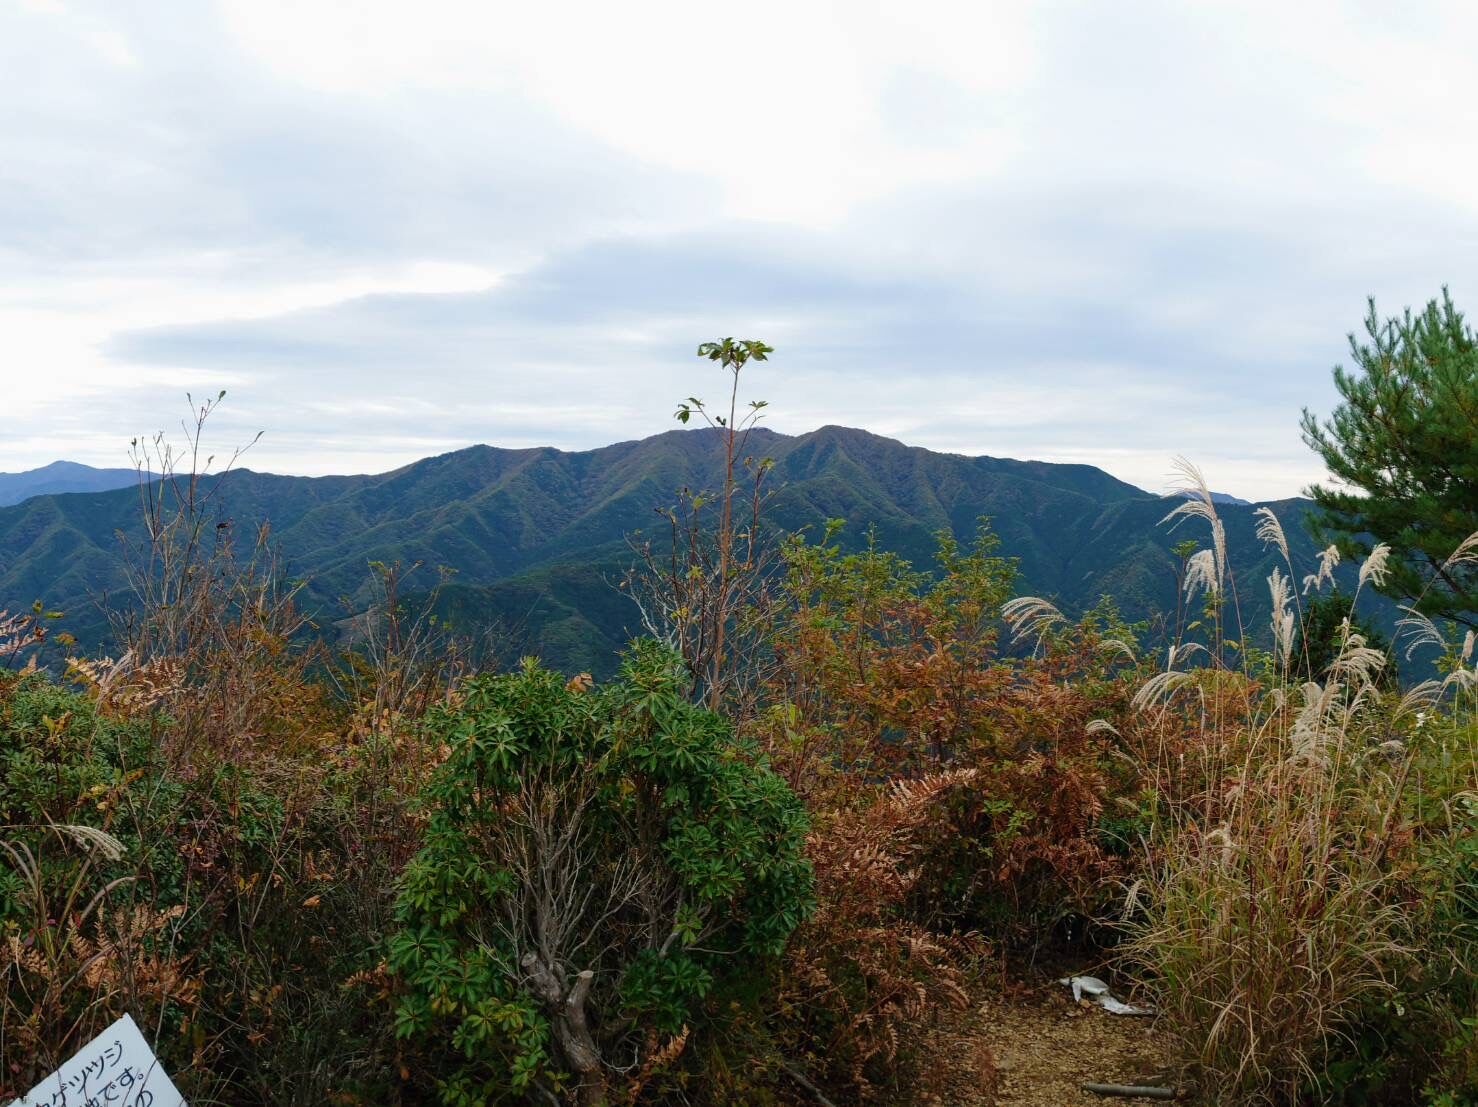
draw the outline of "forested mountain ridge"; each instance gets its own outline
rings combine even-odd
[[[470,447],[373,476],[285,477],[240,470],[229,473],[211,510],[243,537],[267,519],[289,574],[306,580],[305,601],[320,625],[330,625],[367,603],[371,561],[448,567],[454,575],[442,598],[444,612],[463,627],[495,621],[519,629],[520,646],[566,668],[608,670],[613,653],[635,629],[635,611],[612,582],[633,559],[626,536],[651,525],[679,488],[713,488],[721,480],[722,450],[717,431],[679,430],[587,451]],[[1175,541],[1200,535],[1192,522],[1174,533],[1158,524],[1169,504],[1094,467],[937,453],[855,429],[830,426],[797,437],[756,429],[745,452],[774,459],[766,518],[771,527],[789,531],[844,518],[843,542],[858,544],[872,527],[880,546],[927,565],[940,529],[968,541],[983,516],[1000,537],[1002,553],[1019,559],[1022,589],[1054,598],[1067,610],[1082,610],[1108,594],[1134,620],[1175,608]],[[97,600],[122,598],[119,534],[138,533],[137,490],[42,497],[0,509],[0,609],[28,606],[37,598],[68,613],[67,625],[86,643],[100,642],[105,631]],[[1267,603],[1261,582],[1275,557],[1255,538],[1252,506],[1224,504],[1231,564],[1250,586],[1240,600],[1249,627],[1265,621]],[[1315,551],[1301,524],[1307,501],[1276,504],[1302,572]]]
[[[134,470],[123,468],[97,468],[79,463],[61,460],[36,469],[12,473],[0,473],[0,506],[15,504],[35,496],[108,490],[132,485],[136,476]]]

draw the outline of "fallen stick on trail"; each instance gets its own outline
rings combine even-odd
[[[837,1107],[802,1071],[783,1060],[780,1064],[781,1069],[789,1075],[804,1089],[810,1093],[822,1107]]]
[[[1084,1082],[1081,1086],[1083,1090],[1100,1096],[1132,1098],[1145,1098],[1161,1100],[1175,1100],[1177,1093],[1174,1087],[1123,1085]]]

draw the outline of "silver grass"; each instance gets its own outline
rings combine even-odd
[[[1403,695],[1396,710],[1394,718],[1399,719],[1409,714],[1434,707],[1445,687],[1445,682],[1440,682],[1435,679],[1428,679],[1414,686]]]
[[[1380,587],[1384,582],[1389,571],[1387,564],[1391,550],[1389,545],[1382,543],[1375,546],[1360,567],[1358,577],[1358,585],[1362,587],[1369,581],[1373,582],[1376,587]]]
[[[1013,641],[1028,635],[1035,637],[1037,647],[1041,646],[1045,634],[1053,625],[1065,621],[1061,613],[1051,602],[1039,597],[1023,596],[1007,602],[1001,607],[1001,614],[1010,627]]]
[[[1284,668],[1288,667],[1291,657],[1295,624],[1295,615],[1291,608],[1292,598],[1290,581],[1276,566],[1268,578],[1272,604],[1271,623],[1275,642]]]
[[[1338,716],[1338,693],[1343,689],[1336,681],[1331,680],[1324,684],[1310,681],[1302,686],[1303,705],[1294,721],[1291,734],[1292,743],[1291,756],[1292,761],[1323,765],[1327,763],[1326,751],[1333,735],[1338,730],[1330,716]]]
[[[1172,461],[1172,482],[1177,491],[1186,494],[1186,504],[1177,508],[1167,519],[1180,514],[1197,514],[1209,519],[1215,516],[1214,501],[1207,482],[1198,466],[1183,456],[1177,456]]]
[[[1186,498],[1161,520],[1161,525],[1192,517],[1205,519],[1211,526],[1216,580],[1219,586],[1225,572],[1227,562],[1225,532],[1209,488],[1199,468],[1183,457],[1176,457],[1173,462],[1178,490],[1186,494]]]
[[[1204,846],[1219,846],[1221,854],[1221,863],[1225,868],[1229,868],[1235,858],[1236,848],[1229,824],[1224,824],[1206,832],[1202,840]]]
[[[1199,590],[1213,594],[1219,593],[1220,577],[1214,551],[1209,549],[1196,552],[1187,562],[1184,589],[1187,599],[1193,599]]]
[[[112,835],[98,828],[82,824],[54,824],[52,828],[77,843],[101,855],[108,861],[117,861],[126,853],[126,847],[122,842]]]
[[[1162,704],[1177,690],[1193,682],[1193,674],[1172,670],[1168,670],[1157,673],[1148,679],[1135,695],[1131,703],[1135,710],[1144,711],[1153,706]]]
[[[1432,645],[1445,650],[1447,642],[1439,629],[1429,617],[1413,608],[1405,605],[1399,605],[1405,616],[1396,622],[1398,640],[1404,635],[1409,639],[1404,655],[1407,660],[1411,659],[1416,650],[1426,645]]]
[[[1137,657],[1133,648],[1129,643],[1121,639],[1113,638],[1100,641],[1097,648],[1104,652],[1111,652],[1123,655],[1131,664],[1136,661]]]
[[[1343,622],[1343,641],[1340,651],[1328,669],[1329,676],[1343,678],[1347,683],[1356,684],[1362,687],[1373,684],[1387,664],[1387,655],[1382,651],[1369,647],[1364,636],[1350,631],[1348,617]]]
[[[1337,547],[1331,543],[1319,555],[1319,566],[1316,573],[1307,575],[1303,578],[1303,586],[1302,590],[1306,595],[1310,590],[1317,591],[1326,583],[1333,584],[1333,569],[1340,564],[1340,555]]]
[[[1173,645],[1168,648],[1167,655],[1166,669],[1173,669],[1177,663],[1198,652],[1205,652],[1205,646],[1198,642],[1185,642],[1178,646]]]
[[[1456,687],[1459,691],[1470,692],[1478,691],[1478,667],[1471,669],[1459,667],[1452,672],[1442,681],[1442,691],[1446,691],[1449,686]]]
[[[1256,536],[1266,545],[1276,546],[1286,562],[1291,562],[1287,540],[1280,523],[1272,509],[1266,506],[1256,508],[1254,514],[1259,520],[1256,529]]]
[[[1342,706],[1341,725],[1346,727],[1351,724],[1359,711],[1363,709],[1366,703],[1379,698],[1379,690],[1373,681],[1361,685],[1357,692]]]
[[[1444,571],[1456,565],[1468,563],[1478,563],[1478,532],[1474,532],[1465,539],[1442,565]]]
[[[1219,517],[1214,519],[1212,525],[1213,547],[1216,553],[1217,580],[1219,586],[1227,570],[1227,558],[1225,532],[1222,522]]]
[[[1373,752],[1393,764],[1399,763],[1406,756],[1406,745],[1400,738],[1393,738],[1380,743]]]
[[[1126,922],[1134,917],[1140,906],[1144,883],[1143,879],[1136,879],[1127,890],[1121,912],[1121,920]]]

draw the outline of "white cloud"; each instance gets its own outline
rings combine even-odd
[[[1031,71],[1029,30],[1017,9],[951,4],[890,5],[759,0],[740,9],[670,0],[629,5],[575,4],[477,5],[439,0],[412,8],[387,0],[346,7],[331,0],[229,0],[228,24],[266,66],[323,93],[373,98],[390,88],[522,91],[592,138],[653,165],[713,178],[722,189],[718,215],[815,224],[838,219],[858,204],[917,181],[948,179],[995,169],[1015,147],[1018,136],[1007,126],[959,128],[957,140],[923,148],[879,123],[880,102],[891,74],[911,62],[964,97],[1006,99]]]
[[[1368,4],[991,3],[481,4],[465,0],[234,0],[127,5],[55,1],[0,11],[0,327],[8,420],[0,468],[23,468],[61,455],[113,464],[131,434],[172,420],[183,392],[231,388],[222,433],[269,432],[252,463],[299,473],[385,468],[470,441],[585,446],[664,428],[673,398],[694,390],[693,343],[751,327],[782,349],[764,384],[785,429],[850,422],[936,448],[1090,462],[1154,488],[1170,454],[1196,454],[1221,487],[1246,495],[1286,495],[1318,475],[1296,432],[1299,407],[1329,408],[1328,372],[1370,292],[1392,312],[1451,283],[1460,304],[1478,294],[1478,72],[1468,63],[1478,10],[1456,3],[1411,10]]]

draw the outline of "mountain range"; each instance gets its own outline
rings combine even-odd
[[[97,468],[69,461],[59,460],[43,467],[18,473],[0,473],[0,506],[16,504],[34,496],[79,492],[101,491],[131,486],[136,480],[136,470],[121,468]]]
[[[454,572],[440,600],[443,613],[461,628],[514,627],[521,648],[569,671],[608,672],[619,648],[636,629],[635,609],[613,582],[633,560],[627,536],[658,521],[653,510],[672,503],[676,490],[715,488],[722,478],[722,444],[718,431],[676,430],[588,451],[470,447],[377,475],[292,477],[237,470],[228,475],[213,509],[241,534],[267,520],[288,572],[307,581],[303,595],[321,627],[331,627],[365,606],[371,594],[371,562],[444,566]],[[929,565],[940,529],[968,542],[984,516],[1001,539],[1001,553],[1020,559],[1020,589],[1052,598],[1067,611],[1081,611],[1109,594],[1131,620],[1175,609],[1177,560],[1170,547],[1188,537],[1206,541],[1205,524],[1191,519],[1173,532],[1159,523],[1176,501],[1152,495],[1094,467],[931,452],[857,429],[829,426],[796,437],[756,429],[746,452],[774,459],[766,517],[771,526],[787,531],[844,519],[843,543],[860,544],[871,527],[880,546]],[[123,590],[118,535],[139,533],[137,491],[118,489],[37,496],[0,509],[0,609],[27,607],[38,599],[67,613],[66,625],[87,645],[106,646],[106,625],[98,601]],[[1270,606],[1263,577],[1281,560],[1255,537],[1254,504],[1219,504],[1248,628],[1265,627]],[[1311,570],[1317,548],[1302,524],[1310,503],[1295,499],[1270,504],[1283,522],[1299,574]]]

